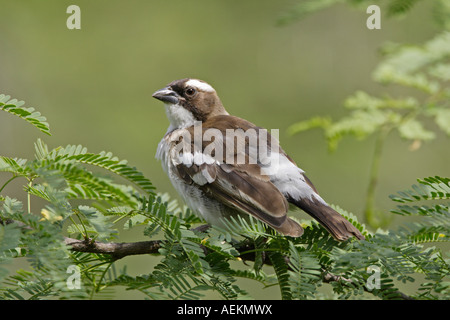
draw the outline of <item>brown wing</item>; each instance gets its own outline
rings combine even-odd
[[[179,161],[175,164],[176,172],[186,183],[195,184],[200,188],[210,197],[237,211],[251,215],[259,219],[285,235],[294,236],[300,236],[303,232],[301,226],[287,217],[288,203],[284,196],[270,180],[268,176],[261,174],[261,167],[256,163],[249,163],[249,148],[244,147],[245,163],[235,163],[240,151],[239,147],[223,152],[222,158],[215,158],[215,161],[206,161],[200,157],[194,157],[194,148],[192,144],[191,155],[179,154],[180,159],[192,159],[192,161]],[[211,141],[202,141],[201,153],[208,147],[211,151],[211,144],[215,143],[217,148],[224,143],[223,139],[215,139]],[[227,140],[225,129],[235,129],[226,123],[227,117],[221,120],[221,125],[215,125],[214,128],[220,131]],[[247,131],[251,124],[245,121],[239,128]],[[204,123],[202,127],[203,132],[209,128]],[[194,134],[194,128],[188,128],[187,130]]]
[[[230,166],[225,164],[204,164],[198,165],[194,164],[189,167],[183,164],[176,165],[178,175],[184,179],[187,183],[196,184],[200,188],[209,196],[229,207],[244,213],[249,214],[259,219],[284,234],[292,236],[300,236],[303,232],[302,227],[287,217],[288,203],[285,198],[271,182],[247,175],[247,173],[236,170]]]

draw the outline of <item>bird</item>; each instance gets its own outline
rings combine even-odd
[[[354,225],[327,204],[305,173],[281,147],[277,138],[267,130],[241,118],[229,114],[225,108],[215,89],[205,81],[193,78],[185,78],[170,82],[167,86],[153,93],[153,97],[163,102],[169,126],[157,148],[156,157],[161,163],[173,186],[190,209],[202,217],[208,224],[222,227],[226,226],[226,219],[239,216],[246,217],[251,216],[263,222],[285,236],[300,237],[304,232],[303,227],[296,221],[288,216],[291,206],[298,207],[320,223],[337,241],[345,241],[353,237],[363,241],[364,237]]]

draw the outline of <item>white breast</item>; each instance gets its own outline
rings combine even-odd
[[[156,158],[161,161],[162,166],[174,187],[181,196],[191,210],[198,214],[210,224],[214,225],[223,226],[222,218],[227,216],[230,214],[229,209],[217,201],[206,196],[200,188],[194,185],[189,185],[175,173],[175,167],[169,156],[171,147],[174,147],[170,141],[170,132],[159,142],[156,154]]]

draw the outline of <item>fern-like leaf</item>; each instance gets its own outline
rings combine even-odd
[[[284,300],[291,300],[292,296],[290,279],[290,275],[288,271],[288,264],[285,256],[281,252],[277,251],[271,251],[268,255],[273,266],[275,273],[277,277],[279,288],[280,286],[281,298]]]
[[[48,135],[51,135],[47,119],[32,107],[27,108],[23,107],[24,103],[23,101],[19,101],[16,99],[10,99],[11,97],[4,94],[0,94],[0,110],[4,111],[19,117],[31,124],[42,132]]]
[[[321,267],[317,258],[311,253],[303,249],[299,251],[291,241],[289,244],[289,265],[292,271],[289,271],[289,278],[291,289],[293,299],[301,299],[314,298],[315,296],[317,283],[321,280]]]
[[[412,185],[412,191],[411,189],[404,191],[398,192],[397,195],[390,195],[390,198],[394,201],[403,203],[410,202],[415,202],[423,200],[443,200],[450,199],[450,179],[437,176],[433,177],[429,177],[424,179],[418,179],[419,185]]]
[[[98,154],[88,153],[86,148],[85,148],[80,145],[76,146],[72,145],[68,145],[67,147],[58,149],[50,153],[48,157],[48,161],[56,162],[65,161],[73,161],[79,163],[91,165],[105,169],[122,177],[134,183],[149,194],[153,194],[154,188],[150,180],[149,180],[140,172],[134,167],[130,167],[125,160],[120,160],[109,152],[102,152]]]
[[[419,2],[419,0],[391,0],[388,6],[388,15],[393,16],[401,15],[405,14],[412,9],[417,2]]]

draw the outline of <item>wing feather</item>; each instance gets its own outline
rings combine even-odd
[[[221,138],[213,141],[203,141],[202,150],[194,151],[193,144],[189,155],[183,148],[177,148],[178,158],[173,164],[177,175],[187,183],[196,185],[200,188],[210,197],[222,203],[228,207],[253,216],[261,220],[286,235],[299,236],[303,233],[301,226],[287,217],[289,205],[285,197],[271,181],[269,176],[263,174],[259,163],[249,163],[248,148],[244,148],[246,161],[241,163],[235,161],[238,155],[239,148],[227,150],[228,154],[224,153],[222,158],[216,158],[211,162],[211,156],[197,153],[204,151],[208,145],[211,151],[211,143],[225,143]],[[225,128],[231,128],[220,121],[224,128],[218,127],[226,138]],[[241,127],[246,130],[249,125],[246,121]],[[192,137],[194,128],[192,127],[187,129]],[[206,131],[205,124],[202,129]],[[177,147],[175,141],[173,148]],[[230,158],[234,160],[226,162]]]

